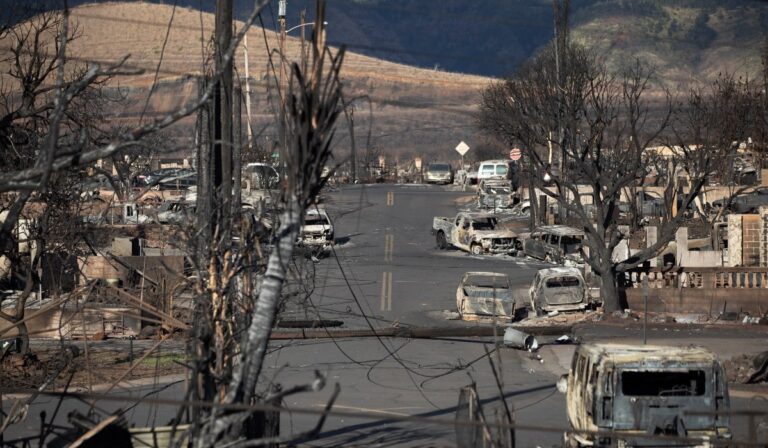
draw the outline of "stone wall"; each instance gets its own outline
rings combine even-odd
[[[760,243],[761,223],[760,216],[755,214],[746,214],[742,216],[742,266],[760,266]]]

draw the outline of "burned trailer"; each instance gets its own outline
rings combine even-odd
[[[556,267],[539,270],[533,280],[529,292],[531,310],[538,316],[551,312],[583,311],[591,305],[584,278],[580,270],[574,267]]]
[[[648,446],[709,446],[711,441],[731,439],[730,423],[727,415],[730,405],[726,376],[723,367],[711,351],[698,347],[641,346],[597,343],[580,345],[574,354],[568,375],[559,382],[558,389],[566,388],[567,414],[571,430],[565,434],[565,446],[570,447],[595,446],[621,446],[625,447]]]
[[[457,289],[456,300],[458,312],[462,319],[485,318],[493,317],[505,319],[513,319],[515,314],[515,304],[508,276],[502,273],[488,272],[466,272],[462,277]]]

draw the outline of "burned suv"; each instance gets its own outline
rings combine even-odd
[[[334,242],[334,228],[329,216],[325,210],[316,208],[307,210],[305,216],[303,225],[301,228],[298,242],[300,246],[310,249],[311,252],[320,254],[330,250],[331,246]]]
[[[558,389],[566,392],[567,414],[571,430],[565,434],[566,447],[599,446],[710,446],[711,441],[732,438],[727,413],[730,405],[724,369],[713,353],[701,347],[673,347],[608,344],[581,344],[574,353],[569,374],[558,382]],[[676,441],[673,436],[686,439]]]
[[[531,310],[538,316],[551,312],[583,311],[590,305],[585,282],[580,270],[574,267],[556,267],[539,270],[533,280],[529,292]]]
[[[537,227],[523,243],[523,250],[525,255],[540,259],[549,262],[562,264],[567,262],[577,264],[582,262],[580,253],[583,245],[584,236],[584,232],[575,228],[562,225],[548,225]]]

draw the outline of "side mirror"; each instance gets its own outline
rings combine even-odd
[[[556,387],[557,391],[563,394],[566,394],[568,386],[568,374],[563,374],[558,380],[556,384]]]

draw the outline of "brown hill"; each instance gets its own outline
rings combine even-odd
[[[348,98],[365,96],[355,102],[354,118],[356,142],[362,153],[379,151],[392,157],[434,154],[437,158],[453,159],[458,156],[452,148],[462,139],[472,144],[475,135],[473,115],[480,91],[492,80],[488,78],[421,69],[385,61],[349,52],[346,57],[342,72]],[[173,110],[191,99],[195,93],[195,81],[189,76],[201,73],[204,61],[210,59],[210,45],[214,24],[214,15],[180,7],[135,2],[93,4],[77,7],[72,12],[72,20],[78,26],[81,36],[70,44],[67,51],[74,60],[109,62],[130,54],[127,66],[145,70],[145,74],[117,79],[111,84],[128,93],[129,101],[114,111],[116,121],[135,121],[142,109],[162,55],[159,73],[160,82],[150,101],[149,115],[156,115]],[[248,32],[248,51],[255,129],[264,129],[261,136],[266,143],[275,134],[272,128],[274,107],[270,95],[274,82],[269,75],[269,56],[278,46],[276,33],[256,26]],[[341,122],[337,142],[337,156],[345,156],[349,151],[348,124]],[[300,51],[300,39],[291,36],[285,45],[288,58],[297,59]],[[243,53],[241,48],[237,53],[236,70],[239,75],[245,76]],[[186,120],[184,126],[191,128],[192,120]],[[163,50],[166,33],[167,41]]]

